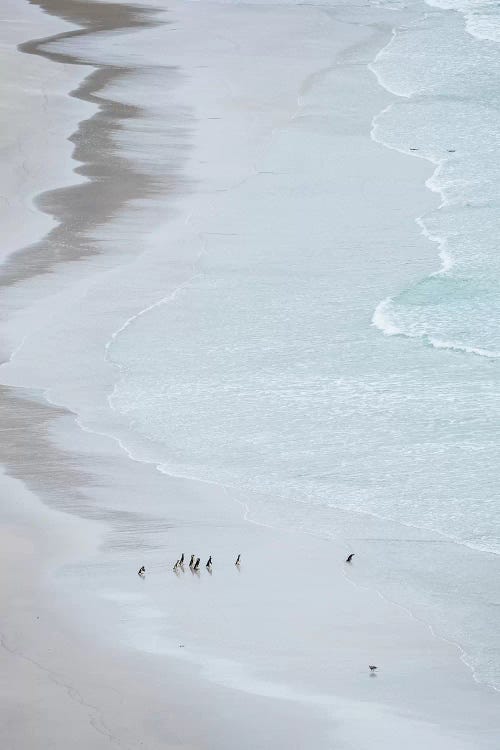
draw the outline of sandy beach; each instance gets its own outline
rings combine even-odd
[[[381,558],[418,548],[423,562],[451,543],[435,533],[336,509],[333,533],[323,537],[299,529],[290,512],[288,529],[266,517],[267,498],[223,482],[201,481],[159,469],[163,459],[154,443],[149,453],[129,435],[127,419],[111,413],[109,399],[120,373],[109,352],[117,334],[199,274],[212,245],[244,248],[252,230],[246,213],[261,191],[268,195],[269,213],[261,216],[272,230],[273,196],[287,196],[292,214],[301,204],[302,164],[317,160],[319,179],[310,192],[334,191],[329,211],[337,229],[335,262],[345,280],[352,256],[374,247],[365,284],[366,308],[347,313],[366,317],[399,277],[418,278],[436,252],[415,226],[415,218],[438,203],[424,185],[432,172],[429,163],[383,147],[370,137],[372,117],[393,101],[367,67],[390,38],[396,11],[348,4],[327,10],[313,6],[95,2],[83,0],[8,0],[1,49],[12,78],[1,86],[11,109],[1,126],[5,145],[2,196],[13,196],[2,208],[6,237],[0,281],[2,442],[1,575],[4,607],[0,628],[2,746],[7,750],[124,748],[217,749],[317,748],[356,749],[494,750],[500,735],[499,693],[476,680],[460,649],[368,583]],[[201,574],[171,569],[181,553],[201,556]],[[316,86],[327,88],[335,107],[327,119],[311,96]],[[398,265],[387,271],[388,246],[397,246]],[[302,156],[297,135],[304,126],[309,150]],[[293,155],[288,173],[280,167],[287,147]],[[237,194],[232,220],[224,201]],[[347,552],[355,550],[352,566],[344,563]],[[140,565],[147,567],[144,581],[136,575]],[[212,572],[204,568],[209,554],[214,560]]]

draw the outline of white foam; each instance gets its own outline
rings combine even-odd
[[[391,336],[401,335],[403,333],[400,327],[396,325],[391,314],[392,302],[392,298],[388,297],[381,301],[376,307],[372,317],[372,324],[386,335]]]
[[[483,348],[466,345],[460,342],[447,341],[443,341],[433,337],[426,337],[424,336],[433,347],[437,349],[444,349],[476,355],[479,356],[494,359],[500,358],[500,352]],[[488,551],[492,551],[490,547]]]
[[[411,137],[416,149],[410,153],[413,157],[426,159],[436,167],[426,182],[427,188],[441,197],[438,210],[462,207],[465,211],[476,205],[488,205],[490,196],[494,196],[497,177],[493,167],[479,173],[472,168],[467,160],[467,147],[469,143],[460,130],[454,133],[452,124],[444,129],[441,121],[432,126],[432,99],[436,99],[437,115],[447,112],[443,107],[454,107],[457,123],[466,123],[471,118],[471,138],[484,144],[485,165],[492,164],[490,152],[495,150],[495,140],[490,123],[492,115],[479,98],[477,115],[469,104],[461,104],[460,98],[440,99],[441,90],[445,91],[446,77],[440,73],[433,80],[427,72],[421,76],[413,61],[404,75],[400,75],[402,54],[408,54],[417,47],[410,27],[405,27],[402,31],[394,30],[390,41],[369,66],[382,86],[398,97],[413,104],[397,103],[388,106],[373,118],[371,135],[374,140],[398,152],[408,154],[408,146],[398,143],[413,132],[410,122],[407,134],[403,132],[405,114],[417,116],[423,121]],[[408,323],[409,308],[398,314],[398,294],[379,303],[372,316],[372,323],[385,334],[419,338],[438,349],[444,349],[492,358],[497,357],[495,347],[475,345],[473,335],[472,342],[458,341],[452,336],[448,339],[439,333],[444,318],[433,319],[433,308],[429,306],[427,319],[421,314],[415,325]],[[439,269],[430,273],[428,278],[450,276],[461,271],[454,251],[458,229],[452,236],[428,228],[429,221],[425,215],[416,219],[424,236],[438,245],[441,264]],[[437,34],[431,17],[415,29],[419,42],[429,45]],[[466,70],[477,68],[476,51],[468,41],[464,57]],[[469,3],[436,2],[436,6],[464,11],[472,9]],[[456,148],[446,147],[449,136],[454,147],[460,142],[462,146],[459,161],[455,155]],[[444,16],[436,21],[441,32],[447,27]],[[450,329],[458,327],[452,323],[456,312],[450,312]],[[440,50],[436,50],[435,66],[439,66]],[[453,76],[453,69],[449,62],[444,67]],[[468,261],[473,267],[476,255]],[[490,59],[487,55],[482,63],[487,64]],[[462,265],[469,259],[459,258]],[[440,225],[433,216],[433,224]],[[452,82],[452,93],[457,83]],[[454,32],[461,34],[459,26]]]
[[[438,244],[439,248],[439,257],[441,261],[441,267],[430,275],[432,276],[445,275],[449,273],[455,265],[456,261],[449,249],[448,240],[446,237],[441,237],[432,233],[427,227],[425,223],[425,217],[418,217],[415,222],[421,227],[422,233],[429,240]]]
[[[440,340],[424,331],[420,332],[410,332],[402,328],[396,324],[392,298],[388,297],[380,302],[377,306],[372,317],[372,325],[379,329],[385,336],[400,336],[412,339],[419,338],[436,349],[441,349],[465,353],[487,358],[494,359],[500,358],[500,352],[484,348],[467,345],[461,342]],[[480,549],[486,549],[491,552],[491,547],[485,548],[483,544],[481,547],[473,544],[473,548]]]
[[[465,28],[470,35],[479,40],[500,42],[500,16],[498,13],[498,2],[495,0],[424,0],[429,6],[446,10],[453,10],[463,14],[465,21]]]

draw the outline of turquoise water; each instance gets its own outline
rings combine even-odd
[[[498,156],[500,145],[498,72],[500,68],[499,46],[496,42],[477,38],[465,30],[462,14],[430,12],[411,28],[396,34],[391,44],[380,53],[373,67],[383,85],[403,98],[375,119],[374,138],[401,150],[418,149],[415,153],[437,164],[436,172],[429,182],[429,187],[440,194],[443,203],[439,209],[421,219],[422,230],[439,245],[441,260],[435,273],[409,289],[405,289],[379,307],[374,320],[381,329],[387,332],[422,338],[434,346],[452,348],[492,358],[500,357],[500,295],[498,285],[500,265],[495,227],[500,206],[500,170]],[[433,58],[439,65],[428,64]]]
[[[228,236],[211,236],[193,279],[174,297],[136,318],[115,337],[108,354],[122,374],[111,398],[112,407],[130,420],[135,454],[156,461],[166,473],[196,477],[246,489],[268,499],[255,505],[254,516],[269,523],[290,524],[330,537],[339,531],[338,509],[354,513],[349,535],[362,534],[362,514],[430,532],[429,544],[440,538],[455,542],[439,552],[439,561],[421,547],[401,544],[396,553],[407,558],[394,573],[395,551],[374,560],[373,571],[383,592],[415,611],[461,647],[477,678],[500,687],[499,587],[500,505],[498,498],[498,358],[500,354],[500,272],[496,233],[500,180],[498,127],[500,50],[491,30],[497,21],[495,6],[483,4],[490,31],[487,39],[471,35],[470,27],[480,19],[441,8],[415,5],[415,23],[399,30],[371,66],[382,84],[399,97],[373,120],[374,140],[432,163],[437,167],[427,186],[441,196],[441,207],[418,219],[420,228],[435,246],[435,262],[424,274],[411,256],[413,243],[388,227],[381,232],[368,190],[355,185],[342,196],[335,185],[336,147],[323,117],[335,107],[325,94],[325,79],[314,112],[322,111],[321,129],[304,123],[276,136],[267,180],[246,184],[214,205],[217,220]],[[407,286],[400,284],[405,274],[390,267],[398,258],[409,267]],[[361,204],[353,223],[352,201],[358,194]]]

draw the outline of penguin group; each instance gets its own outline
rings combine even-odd
[[[195,554],[191,554],[189,565],[190,570],[195,573],[199,573],[200,569],[201,562],[201,558],[196,556]],[[174,572],[178,573],[180,571],[184,572],[184,552],[174,565]],[[211,574],[213,565],[212,560],[212,556],[210,555],[205,565],[206,570]],[[239,568],[241,559],[241,555],[239,553],[236,559],[235,566]]]
[[[189,563],[189,569],[195,573],[199,573],[200,570],[201,558],[192,554]],[[175,563],[173,567],[174,573],[184,572],[184,565],[185,557],[183,552],[180,558]],[[210,554],[205,566],[210,575],[212,572],[212,557]],[[137,574],[144,579],[146,572],[145,566],[141,566]],[[241,561],[241,556],[239,553],[235,562],[235,566],[239,569]]]

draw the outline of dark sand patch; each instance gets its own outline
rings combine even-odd
[[[52,272],[57,264],[67,261],[77,261],[100,252],[89,233],[107,222],[135,198],[147,199],[156,193],[166,195],[179,187],[181,158],[176,159],[170,174],[149,174],[133,165],[117,148],[113,138],[128,120],[141,118],[141,108],[113,101],[98,93],[106,86],[132,73],[135,68],[95,64],[76,55],[59,52],[53,48],[59,42],[91,35],[117,33],[121,31],[140,30],[167,22],[164,17],[161,21],[157,10],[141,6],[83,2],[78,0],[29,0],[46,12],[82,26],[83,28],[27,42],[18,47],[22,51],[62,63],[89,66],[93,69],[71,96],[97,105],[99,109],[91,118],[82,122],[70,139],[76,145],[72,157],[81,164],[74,172],[89,178],[88,182],[46,192],[36,198],[36,204],[40,210],[52,216],[59,224],[41,240],[11,255],[0,269],[0,286],[7,286],[34,276]],[[172,125],[172,136],[186,150],[187,130]],[[163,70],[173,86],[178,72],[172,68]]]

